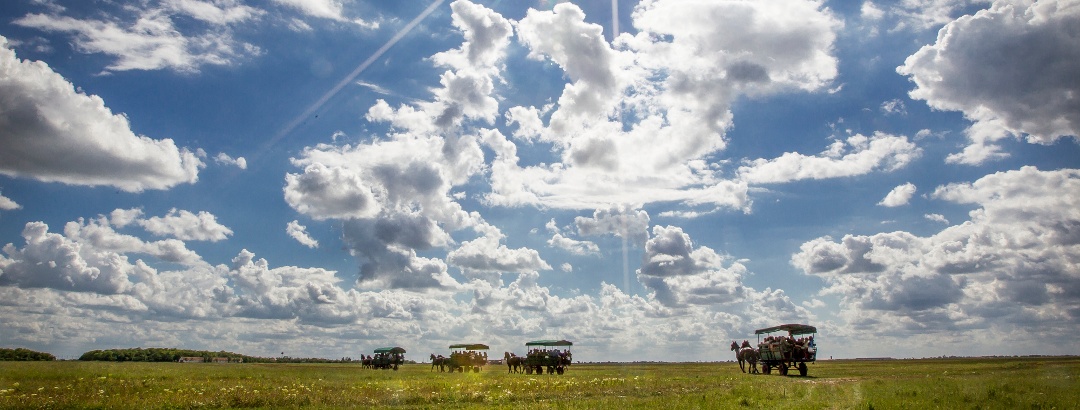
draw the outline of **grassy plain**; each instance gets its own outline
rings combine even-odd
[[[490,367],[479,373],[432,373],[428,365],[406,365],[399,371],[362,369],[352,364],[208,364],[77,362],[0,362],[0,408],[340,408],[373,407],[429,408],[619,408],[693,408],[848,409],[933,408],[1074,409],[1080,407],[1080,358],[1003,358],[866,361],[822,361],[811,365],[808,377],[742,374],[735,363],[598,365],[576,364],[564,375],[507,374],[505,367]]]

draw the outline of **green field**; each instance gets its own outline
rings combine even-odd
[[[394,406],[409,408],[725,408],[818,409],[823,408],[1080,409],[1080,358],[1007,358],[998,359],[966,359],[863,361],[841,360],[812,363],[808,377],[741,374],[736,363],[592,365],[576,364],[564,375],[507,374],[506,367],[490,367],[479,373],[432,373],[428,365],[407,365],[399,371],[363,369],[354,364],[211,364],[78,362],[0,362],[0,408],[269,408],[300,407],[323,408]]]

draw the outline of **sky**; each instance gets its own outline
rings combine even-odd
[[[273,0],[12,0],[0,5],[0,346],[28,348],[71,359],[93,349],[152,347],[222,350],[263,357],[357,357],[381,346],[403,346],[413,361],[448,352],[450,343],[486,343],[493,354],[525,352],[524,342],[539,339],[571,339],[577,361],[732,361],[731,340],[755,340],[754,330],[789,322],[815,325],[820,358],[1075,354],[1074,332],[1080,325],[1080,36],[1080,0],[902,0],[893,2],[806,0],[475,1]]]

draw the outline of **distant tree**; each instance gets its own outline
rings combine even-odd
[[[312,358],[295,358],[287,356],[276,358],[254,357],[221,350],[216,352],[203,350],[194,350],[171,348],[130,348],[124,349],[92,350],[85,353],[78,359],[84,361],[132,361],[155,362],[176,362],[182,357],[201,357],[208,362],[217,357],[225,357],[232,361],[242,361],[246,363],[267,363],[271,362],[288,363],[345,363],[352,362],[351,358],[334,359]]]
[[[0,361],[52,361],[56,360],[54,355],[47,353],[34,351],[23,348],[0,348]]]

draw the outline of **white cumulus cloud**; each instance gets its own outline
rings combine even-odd
[[[916,186],[911,183],[905,183],[894,188],[877,204],[886,207],[896,207],[908,204],[910,200],[916,191]]]
[[[866,174],[875,171],[893,171],[903,167],[921,155],[921,149],[903,136],[895,136],[879,132],[869,137],[859,134],[854,135],[843,141],[837,140],[827,150],[816,156],[810,156],[794,152],[788,152],[775,159],[759,159],[748,161],[737,170],[741,178],[754,184],[781,183],[809,179],[818,179],[846,177]]]
[[[997,332],[997,340],[1035,347],[1048,337],[1070,335],[1080,322],[1076,313],[1080,307],[1080,269],[1074,261],[1080,258],[1080,193],[1080,170],[1041,171],[1031,166],[1016,170],[988,175],[974,182],[951,184],[936,188],[930,198],[979,206],[970,213],[970,220],[925,237],[901,231],[868,235],[845,235],[839,242],[827,236],[804,243],[791,260],[795,266],[828,282],[822,293],[840,297],[840,316],[854,332],[904,330],[903,334],[946,335],[958,331]]]
[[[975,164],[1009,155],[995,141],[1012,136],[1023,136],[1030,143],[1049,144],[1064,136],[1080,136],[1080,110],[1076,109],[1080,94],[1080,82],[1076,74],[1080,69],[1080,36],[1074,28],[1080,24],[1080,8],[1075,0],[1041,0],[1037,1],[997,1],[988,9],[956,19],[942,29],[935,44],[925,46],[909,57],[896,71],[911,78],[916,87],[909,96],[922,100],[935,109],[961,112],[974,124],[966,131],[970,142],[962,152],[949,155],[948,162]]]
[[[21,209],[23,207],[13,200],[7,197],[0,194],[0,210],[8,211],[13,210]]]
[[[156,216],[134,221],[151,233],[160,236],[171,236],[181,240],[191,240],[220,241],[233,234],[232,230],[217,222],[216,216],[206,211],[201,211],[197,214],[184,210],[178,210],[173,208],[164,216]]]
[[[199,169],[204,166],[195,153],[185,148],[178,148],[171,139],[156,140],[133,133],[125,116],[112,113],[100,97],[77,92],[73,85],[44,63],[20,60],[7,46],[6,39],[0,36],[0,142],[0,174],[75,185],[97,186],[106,185],[133,192],[149,189],[167,189],[181,183],[192,183],[197,180]]]
[[[14,24],[46,31],[72,34],[72,42],[78,50],[87,53],[103,53],[116,59],[105,71],[149,70],[168,69],[184,72],[197,72],[202,65],[230,65],[250,56],[261,54],[259,47],[235,39],[230,27],[256,18],[262,14],[261,10],[229,1],[211,3],[192,0],[170,0],[163,3],[134,4],[118,9],[110,19],[79,18],[61,15],[63,10],[50,14],[29,14],[15,20]],[[204,24],[175,24],[173,19],[190,17]]]
[[[310,248],[317,248],[319,245],[318,241],[311,237],[306,230],[306,226],[300,224],[296,219],[288,223],[286,229],[287,234],[301,244]]]
[[[225,153],[220,153],[214,158],[216,162],[220,164],[231,165],[235,166],[241,169],[247,169],[247,162],[244,157],[240,157],[234,158]]]

